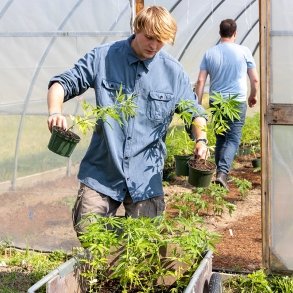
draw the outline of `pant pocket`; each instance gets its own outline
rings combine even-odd
[[[79,190],[78,189],[78,194],[74,205],[72,211],[72,218],[73,226],[76,232],[78,233],[80,229],[79,230],[78,223],[80,222],[81,218],[82,200],[82,198],[85,192],[86,188],[86,186],[81,186]]]
[[[162,215],[165,210],[165,205],[164,196],[160,196],[150,199],[152,200],[154,205],[155,205],[156,215],[154,216],[158,216]]]
[[[150,216],[153,217],[161,216],[165,210],[165,202],[163,194],[162,196],[160,196],[154,197],[150,199],[150,203],[152,204],[153,208]]]

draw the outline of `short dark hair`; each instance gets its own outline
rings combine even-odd
[[[232,19],[226,19],[222,21],[221,20],[220,27],[220,32],[219,32],[221,37],[224,37],[231,38],[236,31],[237,30],[237,26],[236,22]]]

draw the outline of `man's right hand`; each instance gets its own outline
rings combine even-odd
[[[67,121],[65,116],[64,116],[60,113],[50,113],[48,117],[47,122],[49,130],[52,132],[53,125],[54,126],[58,126],[64,129],[67,129]]]
[[[248,100],[248,104],[250,108],[254,107],[257,103],[257,97],[253,95],[254,96],[249,96]]]

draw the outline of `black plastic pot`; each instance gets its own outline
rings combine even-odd
[[[261,158],[256,158],[252,160],[252,164],[253,168],[260,168],[261,166]]]
[[[66,157],[70,157],[77,144],[80,140],[80,137],[76,134],[71,131],[62,129],[61,127],[55,126],[52,129],[51,137],[48,145],[48,149],[57,154]]]
[[[201,168],[197,168],[193,166],[193,164],[194,160],[190,160],[188,161],[189,169],[189,173],[188,182],[192,185],[196,187],[207,187],[210,185],[212,178],[213,174],[214,174],[216,169],[216,165],[212,162],[208,161],[206,161],[206,167],[205,169]]]
[[[164,181],[170,181],[174,176],[174,167],[171,168],[167,167],[169,168],[164,167],[163,172],[163,176],[162,174],[163,180]]]
[[[174,155],[175,161],[175,172],[177,176],[188,176],[189,174],[189,170],[188,161],[192,155],[192,154],[188,155]]]

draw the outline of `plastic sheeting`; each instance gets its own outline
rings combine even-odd
[[[293,156],[292,152],[293,144],[293,125],[269,125],[270,129],[270,139],[271,155],[270,159],[271,165],[270,192],[268,200],[269,204],[269,218],[270,233],[269,238],[271,242],[266,244],[270,247],[270,265],[273,270],[282,271],[293,271],[293,252],[292,248],[293,236],[293,215],[292,211],[293,201],[292,193],[293,179]],[[271,52],[270,61],[270,93],[269,102],[276,104],[285,104],[292,108],[293,100],[292,94],[293,86],[292,80],[293,68],[292,46],[293,44],[293,2],[289,0],[271,0],[271,13],[270,48]],[[287,114],[291,116],[292,111]]]
[[[167,49],[171,54],[182,62],[192,81],[196,80],[198,74],[200,62],[205,50],[219,42],[219,25],[222,20],[227,18],[231,18],[236,20],[238,28],[237,38],[236,42],[249,47],[258,62],[259,35],[259,26],[258,1],[238,0],[223,0],[193,1],[189,0],[181,1],[144,1],[146,6],[153,5],[163,5],[171,11],[177,22],[178,26],[178,32],[175,45]]]
[[[0,177],[1,219],[0,240],[10,241],[16,246],[47,250],[64,248],[68,249],[78,244],[71,222],[71,209],[74,202],[78,185],[77,181],[71,182],[65,175],[72,172],[71,165],[76,166],[85,152],[88,138],[83,138],[70,159],[61,158],[48,151],[49,132],[46,125],[47,108],[46,104],[47,84],[52,76],[72,66],[76,60],[97,45],[128,37],[131,33],[132,1],[124,0],[0,0],[0,125],[3,145],[0,149],[2,156],[0,163]],[[238,22],[238,35],[237,42],[249,47],[253,53],[258,64],[258,4],[256,0],[224,0],[212,1],[192,0],[171,1],[145,1],[145,5],[162,5],[169,9],[178,22],[178,34],[174,45],[164,47],[168,52],[181,61],[192,82],[196,80],[200,61],[205,50],[219,41],[219,24],[222,19],[233,18]],[[73,114],[79,109],[78,98],[65,103],[64,113]],[[83,98],[93,99],[93,92],[88,89]]]
[[[54,75],[73,65],[77,59],[97,45],[125,37],[131,34],[131,6],[129,1],[125,0],[100,1],[90,0],[65,0],[61,2],[57,0],[43,1],[32,0],[26,1],[15,0],[7,1],[1,0],[0,5],[0,73],[1,86],[0,99],[0,114],[10,113],[47,114],[46,101],[46,93],[48,80]],[[145,1],[145,6],[154,5],[162,5],[170,10],[178,23],[178,32],[176,41],[174,46],[166,46],[166,50],[182,62],[192,81],[195,81],[198,73],[199,64],[205,50],[219,41],[219,22],[225,18],[232,18],[237,20],[238,26],[238,33],[237,42],[249,47],[258,61],[258,1],[236,0],[209,1],[193,0],[169,1]],[[74,108],[74,102],[70,102],[65,105],[71,113]],[[92,93],[88,92],[87,96],[92,98]]]
[[[271,253],[274,257],[271,258],[272,266],[274,269],[285,270],[293,270],[293,254],[292,250],[293,234],[293,214],[291,208],[293,205],[292,191],[293,181],[293,172],[292,168],[293,156],[292,152],[293,144],[293,135],[292,126],[286,126],[276,125],[272,127],[272,179],[271,186],[272,186],[270,202],[271,210]]]
[[[69,0],[60,1],[56,0],[44,1],[31,0],[27,1],[1,1],[0,8],[0,78],[1,82],[0,105],[0,114],[7,113],[47,114],[46,101],[46,95],[48,80],[54,75],[73,65],[74,62],[86,52],[98,44],[108,42],[128,36],[130,32],[131,7],[128,0],[97,1]]]

